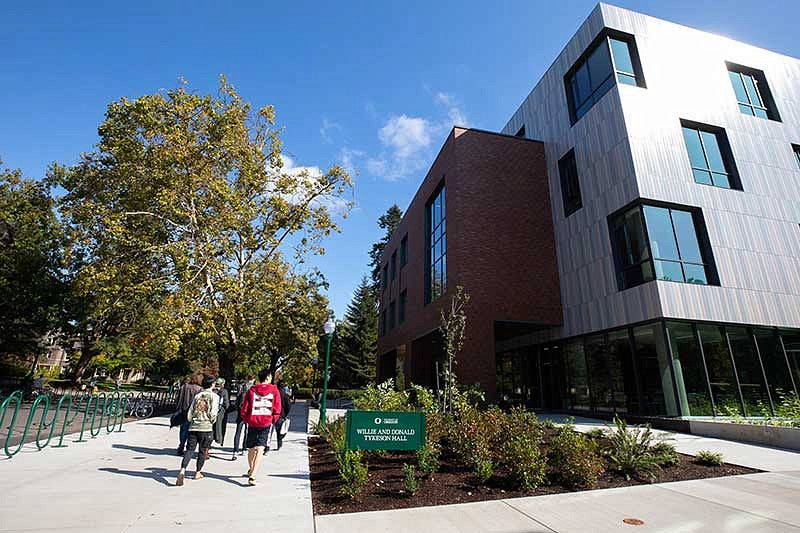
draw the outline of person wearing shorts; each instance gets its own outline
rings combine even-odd
[[[268,443],[271,427],[278,421],[281,411],[281,396],[277,387],[272,384],[272,374],[268,369],[264,369],[258,375],[259,383],[250,388],[247,392],[241,406],[240,415],[243,421],[247,424],[248,428],[245,445],[248,450],[248,482],[251,486],[256,484],[256,477],[265,448]]]

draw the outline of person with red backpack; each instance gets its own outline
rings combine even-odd
[[[240,415],[243,421],[247,424],[248,428],[245,445],[248,450],[248,482],[251,486],[256,484],[256,476],[264,450],[268,443],[271,427],[279,420],[281,412],[281,396],[277,387],[272,384],[272,374],[267,368],[258,373],[259,383],[251,387],[247,392],[241,406]]]
[[[216,379],[212,377],[205,377],[202,381],[203,389],[195,395],[187,412],[187,417],[189,424],[188,442],[177,478],[176,485],[181,487],[184,483],[186,469],[191,459],[195,446],[199,446],[196,462],[195,480],[203,479],[202,468],[206,459],[206,451],[210,448],[212,439],[212,428],[219,411],[219,396],[212,390]]]

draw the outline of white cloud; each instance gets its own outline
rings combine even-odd
[[[393,151],[396,157],[403,159],[412,157],[431,144],[431,124],[425,119],[417,117],[409,117],[405,114],[398,116],[392,116],[379,131],[378,135],[382,144]]]
[[[335,122],[331,121],[327,118],[323,118],[323,123],[319,130],[322,140],[327,143],[332,143],[333,140],[330,133],[335,130],[342,131],[342,126]]]
[[[294,159],[287,155],[281,153],[281,158],[283,162],[282,172],[294,177],[300,178],[306,175],[310,178],[319,178],[324,174],[320,167],[316,166],[300,166],[295,163]],[[313,202],[314,205],[327,207],[330,212],[335,215],[343,215],[350,211],[353,203],[339,196],[326,195],[316,198]],[[302,197],[301,193],[296,193],[295,198],[299,200]]]
[[[454,96],[443,92],[437,92],[434,96],[434,102],[446,108],[448,116],[444,123],[447,124],[448,129],[453,126],[468,126],[469,122],[465,114],[461,110],[458,105],[458,103]]]

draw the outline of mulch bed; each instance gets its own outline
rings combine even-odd
[[[627,480],[608,466],[593,489],[577,489],[551,485],[542,486],[533,491],[522,491],[514,488],[505,472],[500,470],[484,485],[479,484],[470,470],[445,449],[442,454],[440,471],[425,479],[420,479],[418,491],[412,496],[404,491],[403,474],[403,463],[416,464],[416,454],[412,452],[365,452],[365,458],[369,468],[369,481],[356,501],[340,494],[342,483],[338,473],[338,466],[330,445],[319,437],[309,437],[309,459],[314,513],[319,515],[419,507],[542,495],[648,484],[647,480]],[[693,457],[681,454],[681,464],[661,469],[655,482],[669,482],[755,473],[759,470],[728,464],[715,467],[695,464]]]

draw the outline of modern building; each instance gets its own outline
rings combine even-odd
[[[388,376],[392,354],[404,353],[402,370],[414,367],[418,334],[436,331],[438,312],[457,283],[481,294],[480,279],[506,286],[502,293],[492,291],[469,305],[467,345],[460,357],[459,369],[492,363],[494,375],[474,371],[458,372],[463,381],[480,381],[493,399],[535,407],[597,413],[617,412],[652,416],[769,415],[786,395],[796,394],[800,385],[800,60],[606,4],[597,6],[504,127],[493,149],[509,150],[518,143],[505,136],[519,137],[544,150],[544,171],[532,166],[528,175],[490,167],[492,160],[504,165],[513,156],[495,152],[484,162],[482,140],[496,138],[488,134],[475,135],[479,174],[468,163],[451,175],[433,166],[400,226],[411,242],[425,241],[408,253],[423,265],[424,276],[411,278],[403,290],[424,302],[412,317],[408,308],[404,319],[420,326],[394,330],[384,318],[379,345],[380,372]],[[437,240],[435,207],[438,189],[447,190],[446,215],[466,219],[484,247],[448,238],[441,250],[427,245]],[[466,209],[450,191],[452,186],[468,197],[475,188],[492,191],[482,209]],[[388,282],[380,308],[390,316],[394,295]],[[396,233],[384,257],[388,265],[403,237]],[[479,217],[503,217],[510,225],[500,228]],[[555,265],[550,247],[530,247],[554,239]],[[433,260],[440,254],[451,260],[440,267]],[[468,276],[474,267],[482,271],[479,279]],[[503,316],[497,308],[516,311]]]

